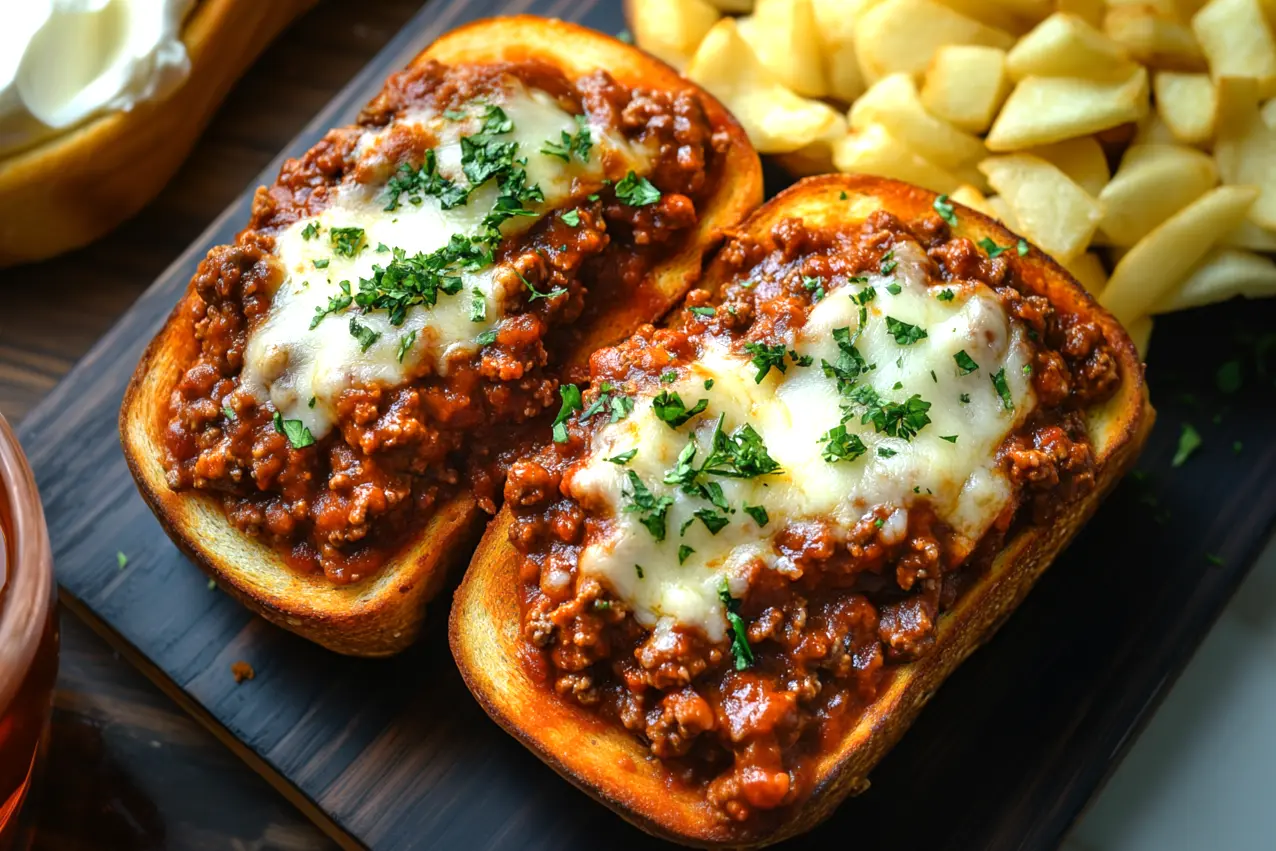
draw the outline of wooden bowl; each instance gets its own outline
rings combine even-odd
[[[190,75],[173,94],[163,100],[143,102],[130,111],[108,113],[0,161],[0,267],[39,260],[88,244],[136,213],[158,193],[185,157],[231,86],[279,31],[316,0],[200,0],[185,23],[183,37],[191,62]]]

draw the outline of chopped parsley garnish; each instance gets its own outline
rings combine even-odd
[[[386,253],[390,251],[390,249],[385,243],[379,242],[375,250],[376,253]]]
[[[349,324],[349,332],[359,343],[361,348],[361,352],[367,352],[370,347],[381,337],[380,333],[366,326],[359,324],[356,316],[351,316]]]
[[[643,569],[641,565],[635,564],[634,566],[638,579],[644,579],[644,573]]]
[[[1022,257],[1027,255],[1029,252],[1029,246],[1026,240],[1022,238],[1020,238],[1017,243],[1017,254]]]
[[[1226,394],[1233,394],[1239,391],[1243,382],[1241,361],[1237,360],[1230,360],[1221,365],[1216,373],[1215,380],[1216,385],[1220,391]]]
[[[700,471],[705,474],[744,479],[780,472],[780,465],[770,457],[762,438],[749,424],[745,423],[728,436],[723,430],[724,415],[720,416],[711,439],[711,450]]]
[[[949,196],[945,194],[937,197],[933,204],[933,208],[938,214],[949,226],[957,226],[957,219],[953,205],[949,200]]]
[[[1004,252],[1009,250],[1009,246],[1003,247],[997,245],[991,238],[985,237],[979,240],[977,244],[985,251],[990,258],[995,258]]]
[[[764,506],[757,506],[743,505],[744,512],[750,516],[760,528],[766,526],[769,522],[769,516]]]
[[[958,439],[958,435],[954,435],[942,436],[941,434],[940,439],[947,441],[951,443],[956,444]]]
[[[733,598],[730,593],[725,577],[719,587],[719,597],[725,608],[725,614],[731,633],[731,651],[735,661],[736,671],[742,671],[754,664],[755,658],[752,650],[748,642],[747,627],[743,619],[738,613],[740,606],[740,601]]]
[[[1171,463],[1172,467],[1181,467],[1188,459],[1202,444],[1202,438],[1191,424],[1183,423],[1176,451]]]
[[[387,202],[384,211],[397,210],[404,195],[412,205],[421,205],[425,196],[438,197],[441,209],[448,210],[467,203],[469,190],[438,174],[435,150],[427,150],[422,164],[417,170],[405,162],[397,173],[388,180],[386,188]]]
[[[881,259],[880,274],[884,276],[892,274],[897,266],[897,261],[894,257],[894,252],[892,250],[886,252]]]
[[[802,280],[802,284],[804,288],[812,293],[812,298],[813,302],[820,302],[825,296],[825,290],[820,279],[808,276],[804,276]]]
[[[223,406],[222,411],[223,416],[228,420],[233,421],[237,419],[236,413],[228,404]]]
[[[339,284],[342,295],[329,297],[329,302],[326,308],[316,306],[315,313],[309,327],[310,331],[316,329],[327,315],[344,310],[349,307],[353,300],[351,295],[350,284],[349,280],[342,280]]]
[[[1003,406],[1006,411],[1014,411],[1014,406],[1010,391],[1005,376],[1005,369],[1003,368],[991,376],[992,383],[1002,402]]]
[[[334,251],[338,256],[353,257],[357,255],[364,245],[365,233],[363,228],[356,227],[330,228],[330,241]]]
[[[839,199],[842,200],[848,200],[848,196],[847,192],[843,191],[840,194]]]
[[[575,134],[571,134],[566,131],[560,131],[561,142],[547,141],[540,150],[542,154],[559,158],[566,162],[570,162],[572,155],[578,156],[582,162],[589,162],[590,153],[593,143],[586,116],[582,115],[575,115],[577,130]]]
[[[780,373],[785,373],[787,369],[785,362],[785,349],[783,345],[771,345],[755,342],[745,343],[745,351],[752,355],[752,363],[758,370],[755,376],[755,383],[760,384],[765,378],[772,368],[778,369]]]
[[[694,512],[694,517],[700,520],[712,535],[715,535],[729,524],[729,518],[725,515],[713,509],[707,508],[699,509]]]
[[[596,611],[608,611],[611,607],[611,603],[609,600],[595,599],[592,604],[593,609]]]
[[[497,341],[498,333],[496,329],[490,329],[490,330],[482,332],[475,338],[479,346],[486,346],[494,344]]]
[[[408,334],[401,336],[397,349],[397,359],[399,363],[403,362],[407,354],[412,348],[416,339],[416,331],[412,330]]]
[[[317,397],[313,396],[308,400],[307,407],[314,410],[317,402]]]
[[[824,460],[830,463],[835,463],[839,461],[852,461],[863,455],[867,450],[860,437],[852,432],[848,432],[844,424],[840,424],[819,437],[818,441],[825,441],[825,446],[821,453]]]
[[[851,295],[852,302],[858,305],[859,309],[858,314],[858,326],[856,336],[862,333],[864,327],[867,322],[868,314],[867,305],[876,298],[876,292],[875,288],[870,286],[866,288],[858,293]]]
[[[839,391],[844,393],[849,391],[859,376],[870,370],[863,357],[854,345],[848,327],[833,329],[833,337],[839,348],[839,356],[836,364],[831,364],[826,360],[821,361],[821,365],[825,375],[836,379]]]
[[[1033,368],[1031,364],[1024,364],[1022,371],[1025,376],[1032,376]]]
[[[610,407],[611,413],[610,422],[614,423],[624,419],[632,412],[634,405],[632,398],[622,395],[613,395],[610,401]]]
[[[541,292],[536,289],[534,285],[519,273],[520,279],[530,294],[528,299],[529,303],[541,299],[549,299],[557,297],[566,293],[566,289],[561,287],[557,287],[546,292]]]
[[[128,562],[128,557],[121,551],[117,551],[116,555],[116,559],[118,567],[121,570],[125,568]]]
[[[676,371],[671,370],[663,372],[658,379],[663,384],[673,383],[677,377]]]
[[[705,411],[708,405],[708,399],[700,399],[691,409],[687,408],[677,392],[672,393],[662,390],[653,400],[653,411],[657,417],[672,428],[676,429],[692,418]]]
[[[679,546],[678,553],[678,559],[679,565],[683,565],[688,557],[696,551],[693,548],[684,544]]]
[[[561,215],[561,220],[566,224],[572,227],[577,227],[580,223],[579,210],[572,210]]]
[[[315,221],[311,221],[302,229],[301,234],[303,240],[308,241],[316,236],[319,232],[321,228]]]
[[[962,393],[959,398],[963,404],[969,404],[971,400],[970,394]]]
[[[714,385],[715,381],[712,377],[704,380],[703,386],[706,391],[711,390]]]
[[[706,317],[711,317],[715,314],[715,310],[710,307],[689,307],[690,312],[696,315]]]
[[[937,300],[942,301],[952,301],[955,296],[954,291],[950,288],[945,288],[936,295]]]
[[[583,407],[580,390],[576,384],[564,384],[559,386],[559,392],[562,402],[558,413],[552,425],[552,435],[554,443],[563,443],[567,441],[567,436],[566,422],[574,412],[581,411]]]
[[[327,257],[320,259],[314,259],[312,262],[314,268],[320,270],[328,268],[330,261]]]
[[[966,351],[963,350],[954,355],[954,359],[959,369],[959,374],[963,376],[980,369],[978,365]]]
[[[893,457],[899,453],[895,450],[885,446],[879,446],[877,450],[877,456],[884,458],[888,458]]]
[[[892,283],[886,286],[886,290],[893,295],[898,295],[902,292],[902,287],[897,283]]]
[[[485,293],[480,289],[476,287],[471,290],[471,302],[469,308],[469,319],[473,322],[482,322],[486,320],[487,316],[487,301]]]
[[[385,309],[393,326],[402,325],[409,307],[421,305],[432,308],[437,302],[439,294],[456,295],[463,287],[462,277],[456,273],[459,268],[476,269],[492,263],[491,252],[480,242],[454,234],[448,245],[430,254],[418,253],[410,258],[402,248],[392,249],[392,261],[386,266],[374,265],[372,278],[360,278],[360,289],[354,300],[366,312]]]
[[[667,511],[674,501],[672,497],[666,496],[656,498],[634,471],[630,470],[625,473],[630,490],[627,495],[632,501],[624,507],[626,512],[640,514],[639,522],[647,528],[657,542],[663,541],[666,534],[666,519]],[[641,579],[641,569],[639,575]]]
[[[615,184],[615,192],[617,199],[628,206],[637,207],[647,206],[658,202],[662,197],[660,191],[644,177],[638,177],[632,169],[626,177]]]
[[[638,448],[634,448],[606,459],[608,462],[622,466],[626,465],[635,457],[638,452]]]
[[[897,344],[903,346],[912,345],[928,336],[927,332],[918,326],[903,322],[887,315],[886,320],[888,332],[893,336]]]
[[[788,354],[792,362],[799,367],[808,367],[812,365],[814,361],[813,356],[800,354],[794,350],[789,350]]]
[[[869,385],[859,385],[849,395],[851,402],[864,408],[860,424],[872,423],[877,432],[909,440],[916,436],[919,431],[931,422],[928,414],[931,404],[915,394],[902,403],[883,400]]]
[[[300,449],[313,445],[315,441],[310,431],[301,420],[284,420],[281,413],[276,411],[273,418],[273,423],[275,431],[285,436],[293,448]]]
[[[1234,454],[1240,455],[1243,450],[1243,443],[1239,440],[1234,441],[1232,446]]]

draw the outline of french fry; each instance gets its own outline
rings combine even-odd
[[[762,153],[788,153],[804,147],[813,140],[826,138],[845,125],[843,117],[826,104],[799,96],[783,86],[759,60],[739,35],[733,18],[723,18],[707,33],[686,68],[686,76],[712,93],[740,120],[755,147]]]
[[[862,13],[855,24],[855,48],[865,82],[870,84],[891,73],[902,72],[917,76],[923,73],[939,47],[949,44],[976,44],[1008,49],[1014,40],[1010,34],[993,28],[958,13],[934,0],[883,0]]]
[[[1201,145],[1209,141],[1214,133],[1214,124],[1217,100],[1214,84],[1207,74],[1198,74],[1161,71],[1154,74],[1153,83],[1157,113],[1176,139],[1184,144]]]
[[[963,205],[994,218],[1000,218],[996,210],[989,204],[988,200],[978,188],[969,184],[962,184],[950,194],[950,200]]]
[[[1056,166],[1090,195],[1097,198],[1110,179],[1110,175],[1106,156],[1101,146],[1093,137],[1079,137],[1050,145],[1034,148],[1025,152],[1042,158]]]
[[[1151,67],[1188,71],[1206,70],[1205,58],[1190,28],[1178,20],[1176,10],[1172,17],[1144,5],[1110,7],[1105,17],[1103,30],[1110,38],[1122,45],[1133,59]]]
[[[1063,265],[1067,270],[1093,297],[1098,298],[1106,285],[1108,276],[1099,255],[1092,251],[1085,251]]]
[[[998,48],[974,45],[946,45],[937,50],[926,72],[925,82],[920,95],[922,104],[929,113],[969,133],[983,133],[988,130],[995,115],[1010,92],[1011,84],[1006,71],[1006,52]]]
[[[756,0],[751,25],[747,33],[742,27],[739,32],[753,48],[759,60],[788,88],[800,95],[817,98],[827,96],[828,88],[821,52],[811,47],[821,43],[810,0]]]
[[[1180,146],[1154,145],[1134,145],[1127,151],[1115,176],[1098,196],[1105,208],[1100,227],[1107,243],[1120,246],[1133,246],[1158,225],[1218,184],[1218,172],[1212,158],[1196,149]]]
[[[1276,263],[1270,258],[1246,251],[1228,248],[1216,248],[1209,252],[1178,289],[1156,303],[1153,313],[1167,313],[1229,300],[1236,297],[1259,298],[1276,296]]]
[[[991,151],[1013,151],[1052,143],[1075,137],[1089,135],[1130,122],[1141,121],[1149,110],[1149,89],[1147,71],[1141,67],[1137,68],[1127,80],[1115,83],[1068,78],[1028,77],[1018,83],[995,121],[985,142]]]
[[[951,194],[962,182],[955,176],[906,147],[902,141],[894,137],[881,125],[871,124],[862,129],[849,134],[833,146],[834,163],[840,172],[859,172],[911,182],[937,193]]]
[[[1086,248],[1102,216],[1102,206],[1056,166],[1038,157],[1026,154],[1015,154],[986,159],[978,165],[993,188],[1008,204],[1018,222],[1020,232],[1045,251],[1062,262],[1067,262]]]
[[[866,87],[854,48],[854,27],[859,14],[877,0],[812,0],[812,8],[820,41],[820,48],[825,61],[825,70],[829,96],[844,103],[849,104],[862,94]]]
[[[1126,323],[1126,329],[1139,354],[1140,358],[1146,359],[1154,326],[1154,322],[1151,316],[1145,315],[1130,323]]]
[[[1258,196],[1258,192],[1251,187],[1224,186],[1215,188],[1162,223],[1126,253],[1117,264],[1099,301],[1123,324],[1127,324],[1148,311],[1186,280],[1188,273],[1225,234],[1239,225]]]
[[[927,112],[922,104],[912,77],[903,73],[895,73],[882,78],[868,89],[853,105],[849,115],[850,129],[858,130],[875,123],[882,125],[894,136],[932,162],[950,170],[982,159],[987,153],[982,142],[976,137],[960,130]]]
[[[1122,46],[1080,18],[1066,13],[1057,13],[1048,17],[1021,39],[1007,54],[1007,73],[1016,81],[1029,77],[1074,77],[1116,82],[1128,79],[1135,69]]]
[[[1211,0],[1191,19],[1191,27],[1208,61],[1211,74],[1215,79],[1228,76],[1256,78],[1259,82],[1259,92],[1262,99],[1276,95],[1276,43],[1258,0]]]
[[[1252,78],[1223,78],[1218,81],[1218,105],[1216,136],[1214,153],[1224,184],[1257,186],[1261,195],[1250,210],[1249,218],[1263,228],[1276,231],[1276,131],[1263,121],[1257,105],[1257,81]]]
[[[699,44],[721,16],[719,10],[704,0],[625,0],[628,16],[636,43],[645,50],[677,68],[683,69]]]

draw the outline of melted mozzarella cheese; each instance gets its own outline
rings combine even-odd
[[[472,192],[466,204],[444,211],[438,198],[426,195],[413,204],[404,196],[395,210],[386,211],[385,184],[368,186],[348,179],[330,193],[331,204],[316,216],[297,221],[277,236],[275,250],[285,276],[273,296],[268,317],[249,335],[241,384],[260,401],[269,400],[285,419],[302,421],[317,439],[331,431],[338,395],[354,385],[398,386],[423,369],[446,375],[450,359],[479,350],[479,337],[496,329],[524,285],[511,267],[499,265],[461,273],[463,288],[455,295],[439,293],[436,305],[411,307],[402,325],[393,326],[384,310],[364,314],[356,308],[330,314],[312,329],[315,313],[343,294],[342,283],[357,294],[360,281],[394,260],[390,249],[401,249],[410,257],[443,249],[455,235],[475,236],[495,203],[499,191],[491,180]],[[550,96],[511,80],[499,104],[514,126],[500,141],[516,141],[529,186],[540,185],[545,201],[532,209],[535,215],[510,218],[500,227],[503,237],[514,236],[571,199],[595,191],[605,179],[603,161],[610,156],[642,173],[649,168],[649,152],[600,125],[586,125],[593,143],[588,163],[573,155],[569,161],[541,152],[545,144],[579,132],[577,121]],[[435,140],[438,173],[461,186],[469,186],[462,168],[461,139],[479,132],[488,101],[467,107],[464,117],[419,110],[396,120],[396,124],[418,125]],[[357,143],[356,156],[364,165],[380,159],[389,128],[366,132]],[[335,253],[332,229],[359,228],[364,232],[363,248],[352,258]],[[352,334],[351,318],[377,338],[367,346]]]
[[[857,331],[859,307],[850,297],[862,287],[838,288],[812,309],[792,348],[815,359],[811,367],[789,364],[783,375],[773,368],[760,384],[750,358],[714,342],[665,389],[677,392],[689,408],[700,398],[708,399],[708,411],[677,430],[656,417],[650,396],[636,400],[632,416],[599,429],[585,458],[567,479],[568,492],[590,510],[615,516],[603,536],[583,548],[580,573],[598,577],[631,607],[638,622],[648,628],[675,623],[699,628],[713,641],[723,640],[726,624],[719,591],[724,580],[733,597],[744,596],[752,563],[793,575],[799,569],[772,544],[771,535],[788,526],[819,521],[845,532],[878,505],[893,508],[881,534],[897,540],[906,533],[910,505],[924,498],[971,548],[1008,502],[1013,492],[995,462],[995,450],[1036,404],[1026,370],[1032,354],[1019,326],[1011,323],[994,293],[982,285],[956,288],[953,301],[939,301],[925,285],[918,254],[903,249],[894,278],[871,277],[877,297],[867,304],[869,319],[855,343],[866,362],[877,366],[858,380],[873,387],[883,399],[902,402],[914,394],[931,403],[928,423],[910,440],[878,433],[856,415],[845,424],[868,448],[860,458],[830,463],[822,458],[826,432],[839,424],[846,399],[820,367],[821,359],[836,363],[839,351],[832,332],[839,327]],[[697,442],[696,466],[704,462],[719,415],[728,434],[747,422],[757,431],[782,472],[750,479],[709,478],[719,483],[732,510],[728,524],[715,535],[698,519],[679,531],[708,501],[661,482],[691,438]],[[626,505],[632,502],[627,474],[632,469],[656,497],[670,496],[665,539],[659,542]],[[887,328],[886,316],[921,327],[928,335],[912,345],[900,345]],[[1006,410],[990,376],[1003,369],[1014,411]],[[953,357],[964,350],[980,367],[964,376]],[[770,518],[764,529],[742,508],[762,505]],[[638,452],[625,467],[605,460],[636,448]],[[695,549],[680,565],[678,555],[682,545]],[[885,289],[893,281],[902,285],[897,295]]]

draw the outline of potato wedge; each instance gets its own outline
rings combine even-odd
[[[839,114],[837,123],[830,125],[826,132],[794,151],[772,155],[774,161],[794,177],[803,177],[836,171],[833,159],[834,146],[848,134],[848,124]]]
[[[811,0],[822,55],[829,97],[849,104],[862,94],[866,87],[854,46],[854,27],[859,14],[878,0]]]
[[[1216,79],[1226,76],[1253,77],[1258,79],[1261,98],[1276,96],[1276,43],[1258,0],[1211,0],[1191,19],[1191,27],[1208,61],[1212,76]]]
[[[714,25],[702,41],[686,68],[686,76],[713,94],[734,114],[744,127],[756,149],[762,153],[785,153],[798,150],[811,142],[837,132],[845,120],[839,113],[824,103],[799,96],[782,85],[760,61],[738,33],[734,19],[724,18]]]
[[[1153,88],[1157,113],[1176,139],[1184,144],[1203,145],[1213,137],[1217,100],[1215,87],[1209,76],[1203,73],[1198,74],[1161,71],[1153,76]]]
[[[1150,108],[1148,76],[1145,68],[1137,67],[1126,81],[1114,83],[1069,78],[1027,77],[1018,83],[995,121],[985,142],[991,151],[1014,151],[1092,134],[1130,122],[1138,122],[1146,116]]]
[[[724,13],[743,14],[751,12],[753,7],[753,0],[706,0],[712,5]]]
[[[1167,313],[1229,300],[1236,297],[1261,298],[1276,296],[1276,263],[1270,258],[1252,252],[1229,248],[1215,248],[1193,269],[1185,282],[1175,291],[1155,304],[1152,313]]]
[[[912,77],[903,73],[894,73],[882,78],[868,89],[853,105],[849,114],[850,128],[857,131],[873,123],[880,124],[911,148],[936,164],[950,170],[982,159],[988,154],[981,140],[930,114],[923,106]]]
[[[635,43],[643,49],[679,69],[683,69],[701,41],[721,16],[719,10],[704,0],[627,0],[626,8]]]
[[[1073,276],[1090,294],[1096,298],[1100,295],[1107,283],[1108,277],[1106,270],[1099,255],[1093,251],[1087,251],[1078,255],[1063,265]]]
[[[783,85],[800,95],[816,98],[827,96],[828,88],[821,51],[812,47],[821,44],[810,0],[756,0],[750,26],[740,28],[740,34],[750,45],[759,59]]]
[[[1218,170],[1210,157],[1196,149],[1182,146],[1156,145],[1134,145],[1127,151],[1115,176],[1098,196],[1105,208],[1100,226],[1106,244],[1132,247],[1157,226],[1218,184]]]
[[[1151,316],[1145,315],[1126,326],[1126,330],[1135,346],[1140,358],[1146,359],[1150,345],[1150,341],[1154,328],[1154,321]]]
[[[1266,102],[1259,111],[1263,120],[1270,128],[1276,128],[1276,98]]]
[[[1221,186],[1210,191],[1162,223],[1134,246],[1118,262],[1099,301],[1123,324],[1128,324],[1147,312],[1187,279],[1189,272],[1223,236],[1240,224],[1259,195],[1253,187]]]
[[[855,25],[855,48],[865,82],[870,84],[891,73],[902,72],[916,76],[923,73],[939,47],[949,44],[975,44],[1009,49],[1015,40],[1011,35],[969,18],[934,0],[885,0],[863,11]]]
[[[856,172],[897,179],[916,184],[934,192],[951,194],[961,183],[959,178],[910,149],[879,124],[870,124],[862,129],[849,134],[833,147],[833,158],[838,171],[850,173]]]
[[[1220,241],[1220,246],[1240,248],[1270,253],[1276,253],[1276,231],[1270,231],[1255,224],[1247,219],[1236,228],[1226,234]]]
[[[969,184],[962,184],[950,194],[950,200],[963,205],[994,218],[1000,218],[997,212],[978,188]]]
[[[1016,81],[1029,77],[1073,77],[1115,82],[1124,81],[1130,77],[1136,66],[1128,57],[1123,47],[1077,16],[1064,13],[1055,13],[1047,18],[1019,41],[1007,54],[1007,73]]]
[[[1101,145],[1092,137],[1086,136],[1032,149],[1024,152],[1041,158],[1055,165],[1090,195],[1097,198],[1111,177],[1106,156]]]
[[[1064,12],[1073,15],[1081,19],[1096,29],[1101,27],[1106,7],[1104,0],[1054,0],[1052,12]]]
[[[1000,196],[994,195],[987,198],[987,204],[993,211],[994,218],[1000,221],[1009,229],[1017,233],[1021,231],[1018,220],[1006,200]]]
[[[1006,52],[998,48],[975,45],[947,45],[938,49],[926,72],[925,82],[920,94],[922,104],[929,113],[969,133],[985,133],[1012,88],[1006,70]]]
[[[1102,217],[1102,206],[1056,166],[1039,157],[1024,153],[990,158],[980,163],[979,168],[987,177],[990,184],[1008,204],[1018,222],[1018,231],[1061,262],[1066,262],[1086,249]]]
[[[1177,9],[1171,17],[1143,4],[1111,7],[1105,15],[1103,29],[1105,34],[1123,47],[1131,58],[1151,67],[1186,71],[1206,70],[1205,57],[1190,28],[1178,20]]]

